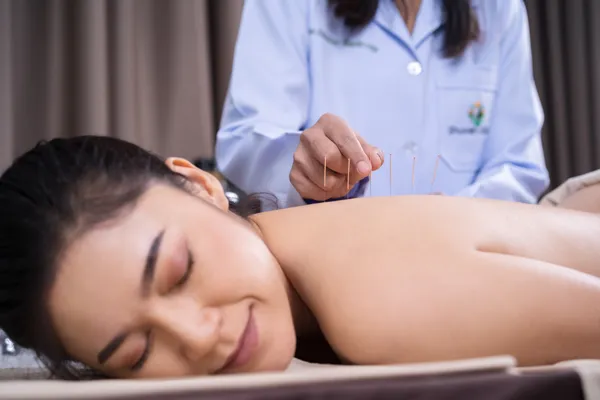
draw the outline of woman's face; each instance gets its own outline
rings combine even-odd
[[[194,196],[166,185],[156,184],[149,189],[130,212],[75,239],[60,259],[56,278],[50,294],[50,313],[60,339],[71,356],[91,367],[115,377],[169,377],[285,369],[293,357],[295,346],[295,335],[285,279],[278,264],[257,233],[246,223],[220,209],[222,190],[207,174],[183,163],[171,166],[185,175],[198,186],[200,195]]]

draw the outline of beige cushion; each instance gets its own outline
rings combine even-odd
[[[558,187],[546,195],[540,200],[539,205],[557,206],[563,203],[565,199],[585,188],[600,183],[600,170],[596,170],[585,174],[570,178]]]

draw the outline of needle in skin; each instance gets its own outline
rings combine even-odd
[[[392,170],[393,172],[392,165],[392,155],[391,153],[389,154],[390,158],[390,197],[392,194]]]
[[[412,187],[413,195],[415,192],[415,174],[416,160],[416,156],[413,156],[412,173],[411,177]]]
[[[436,158],[436,160],[434,168],[433,177],[431,183],[431,191],[433,194],[434,185],[436,178],[437,171],[439,164],[440,156],[439,154]]]
[[[327,193],[326,180],[327,174],[326,176],[327,166],[327,158],[325,155],[324,162],[323,179],[324,179],[323,183],[325,199],[324,200],[328,199],[327,198]]]

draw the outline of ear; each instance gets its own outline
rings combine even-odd
[[[171,157],[166,160],[166,165],[173,171],[186,177],[190,183],[194,185],[199,196],[212,203],[221,209],[227,211],[229,207],[229,203],[222,186],[218,179],[210,173],[202,170],[187,160],[181,158]]]

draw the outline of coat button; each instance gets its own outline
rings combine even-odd
[[[420,63],[416,61],[413,62],[410,62],[407,66],[408,73],[411,75],[416,76],[422,73],[422,67]]]

